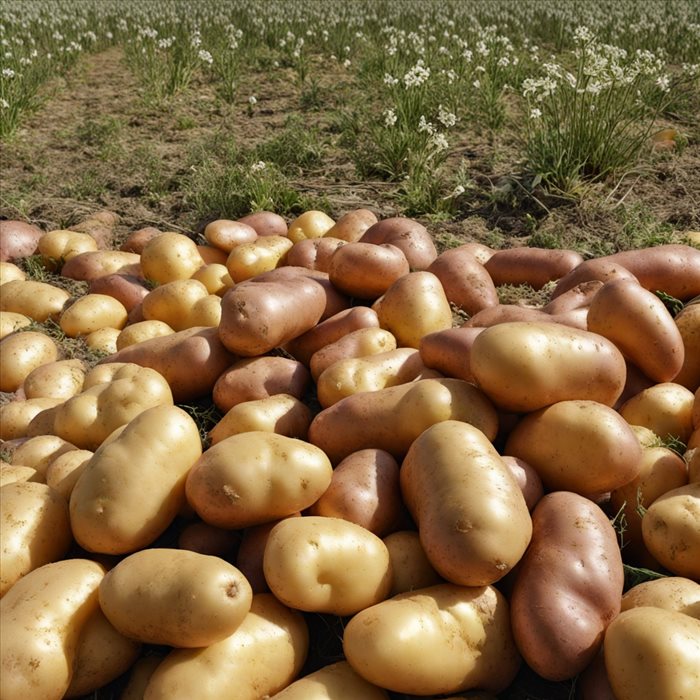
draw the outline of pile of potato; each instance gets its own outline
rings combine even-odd
[[[405,217],[383,219],[361,208],[337,219],[309,210],[290,223],[270,211],[208,224],[203,246],[184,234],[148,228],[132,232],[117,251],[110,240],[117,218],[104,211],[71,230],[42,231],[23,222],[0,222],[0,309],[0,435],[6,459],[1,468],[0,696],[4,700],[82,697],[122,679],[119,698],[164,699],[384,700],[401,695],[492,699],[510,686],[524,665],[547,681],[576,680],[580,699],[699,698],[700,674],[700,249],[673,243],[586,260],[577,251],[518,248],[497,251],[473,242],[439,253],[426,227]],[[342,659],[309,666],[310,614],[342,618]],[[77,298],[52,282],[28,279],[18,263],[31,254],[59,279],[84,282],[88,291]],[[548,292],[545,305],[499,303],[500,285],[525,285]],[[103,358],[94,365],[68,356],[47,329],[50,322]],[[213,405],[220,418],[206,436],[185,407]],[[625,591],[625,565],[659,573]]]

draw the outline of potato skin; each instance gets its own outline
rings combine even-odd
[[[450,584],[440,584],[399,595],[358,612],[345,627],[343,646],[347,660],[356,672],[371,683],[396,692],[431,696],[476,688],[496,692],[502,691],[511,683],[517,672],[521,661],[511,634],[507,600],[495,587],[467,587]]]
[[[469,424],[447,419],[425,430],[412,444],[402,464],[400,475],[401,492],[405,503],[416,523],[424,551],[436,571],[449,582],[464,586],[484,586],[496,582],[509,572],[522,557],[529,543],[532,531],[530,515],[522,493],[515,479],[487,437],[478,429]]]
[[[57,319],[70,296],[65,290],[48,283],[25,279],[8,281],[2,285],[2,295],[0,295],[0,310],[23,314],[38,322],[43,322],[49,319]]]
[[[694,392],[700,385],[700,303],[694,303],[686,306],[677,314],[674,319],[682,338],[685,351],[685,358],[682,368],[673,380]]]
[[[409,263],[410,269],[414,271],[419,270],[424,270],[437,258],[437,252],[432,237],[423,225],[412,219],[401,217],[393,217],[379,221],[368,228],[359,240],[364,243],[383,244],[391,244],[399,248],[404,254]]]
[[[7,336],[0,341],[0,391],[7,392],[14,392],[21,386],[29,374],[41,366],[58,361],[58,348],[55,342],[48,336],[42,333],[34,331],[21,331]]]
[[[578,252],[571,250],[528,247],[518,247],[495,251],[489,258],[484,265],[495,285],[512,284],[528,284],[535,289],[540,289],[547,283],[561,278],[583,262],[583,258]]]
[[[606,627],[619,612],[624,580],[622,561],[615,531],[600,507],[585,497],[569,492],[560,491],[547,494],[539,501],[532,514],[533,533],[530,546],[518,566],[510,599],[512,628],[516,643],[524,659],[535,672],[548,680],[559,681],[571,678],[588,666],[600,649]]]
[[[559,401],[570,399],[589,399],[612,407],[625,386],[626,367],[623,355],[612,342],[597,334],[552,323],[528,322],[507,322],[485,329],[474,341],[470,355],[470,367],[477,383],[498,407],[511,412],[530,412]]]
[[[474,383],[474,378],[470,368],[469,355],[473,343],[475,339],[483,329],[478,327],[472,328],[463,326],[443,330],[428,334],[422,337],[418,348],[423,362],[427,367],[435,369],[447,377],[451,377]]]
[[[657,607],[682,613],[700,620],[700,584],[688,578],[676,576],[667,576],[662,578],[645,581],[634,586],[624,593],[622,598],[621,611],[644,606]]]

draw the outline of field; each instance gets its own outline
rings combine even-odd
[[[496,250],[521,246],[572,249],[587,258],[667,243],[697,244],[700,227],[700,3],[687,0],[308,0],[6,0],[0,9],[0,220],[25,220],[47,231],[69,228],[104,209],[118,216],[111,245],[116,248],[134,231],[147,227],[182,233],[203,245],[205,225],[217,219],[237,219],[261,209],[278,213],[289,222],[307,210],[321,210],[335,220],[351,210],[368,209],[379,217],[413,217],[429,230],[439,252],[473,240]],[[313,641],[308,670],[340,658],[344,619],[332,615],[308,614]],[[525,667],[500,700],[573,700],[577,681],[547,682]],[[503,302],[544,299],[525,285],[498,291]],[[53,282],[59,278],[30,259],[23,267],[29,276]],[[88,696],[96,700],[118,698],[123,678]],[[96,362],[99,357],[65,336],[68,354]],[[212,423],[211,405],[189,407],[206,430]],[[86,285],[66,284],[71,294],[82,294]],[[392,700],[407,700],[409,696],[391,693]],[[167,546],[175,529],[162,536]],[[628,576],[646,574],[630,567]]]

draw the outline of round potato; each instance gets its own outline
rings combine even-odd
[[[59,360],[39,366],[27,375],[23,383],[23,388],[26,398],[36,398],[45,397],[66,400],[77,394],[82,390],[86,369],[84,363],[78,359],[68,359],[66,360]]]
[[[289,224],[287,235],[292,242],[296,243],[302,240],[322,237],[334,226],[335,222],[330,216],[321,211],[315,210],[309,210],[300,215]]]
[[[260,237],[249,243],[241,244],[233,248],[229,254],[226,262],[226,266],[232,281],[236,283],[253,278],[259,274],[276,268],[284,263],[287,254],[294,244],[287,236],[277,235]]]
[[[324,272],[328,272],[330,259],[336,250],[340,247],[346,245],[346,242],[338,239],[325,236],[321,238],[308,238],[300,240],[293,245],[289,250],[286,257],[286,263],[291,266],[299,266],[314,270],[319,270]]]
[[[218,219],[207,224],[204,230],[204,236],[209,244],[229,254],[233,248],[239,245],[252,242],[256,240],[258,235],[253,227],[242,222],[223,219]]]
[[[174,329],[165,322],[155,319],[138,322],[127,326],[122,330],[117,338],[116,345],[117,351],[121,350],[126,347],[148,340],[152,338],[161,337],[175,333]]]
[[[19,267],[13,263],[6,261],[0,261],[0,285],[13,280],[21,280],[26,279],[26,273]]]
[[[61,268],[63,262],[81,253],[97,250],[98,246],[96,239],[88,234],[69,230],[54,230],[46,233],[39,239],[37,251],[41,256],[45,266],[51,269]]]
[[[648,606],[657,607],[682,613],[700,620],[700,583],[684,577],[674,576],[666,576],[661,578],[645,581],[630,588],[622,597],[621,612],[636,607]]]
[[[177,280],[189,279],[204,263],[195,243],[192,239],[182,234],[174,232],[165,232],[149,240],[145,245],[141,253],[140,260],[141,269],[145,278],[159,284],[163,284]]]
[[[71,338],[87,335],[97,330],[107,327],[120,330],[126,325],[128,313],[123,304],[112,296],[101,294],[87,294],[74,302],[63,311],[59,320],[59,324],[64,333]]]
[[[0,391],[7,392],[14,392],[22,385],[26,378],[32,371],[41,366],[58,360],[59,350],[53,339],[42,333],[34,331],[20,331],[3,338],[0,342]]]
[[[348,212],[341,216],[329,230],[323,235],[325,236],[343,240],[347,242],[353,242],[358,241],[370,226],[377,223],[377,218],[375,214],[369,210],[365,209],[356,209]]]
[[[53,460],[66,453],[77,450],[74,445],[55,435],[40,435],[24,440],[14,451],[11,458],[12,463],[25,465],[35,468],[44,480],[48,467]]]
[[[37,419],[62,403],[60,399],[46,398],[33,398],[35,399],[16,400],[0,405],[0,440],[6,441],[35,435],[32,429]]]
[[[278,214],[268,211],[258,211],[252,213],[237,220],[238,221],[252,227],[257,232],[258,236],[268,236],[273,235],[286,236],[288,232],[288,225],[284,218]]]

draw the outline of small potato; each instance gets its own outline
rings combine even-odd
[[[34,398],[36,399],[16,400],[0,405],[0,440],[12,440],[33,435],[30,427],[36,417],[49,409],[53,408],[62,403],[60,399],[46,398]]]
[[[230,409],[208,434],[212,445],[216,444],[233,435],[253,431],[263,431],[305,440],[312,415],[309,407],[294,396],[287,394],[279,394],[265,398],[239,403]]]
[[[674,320],[682,338],[685,352],[683,365],[673,381],[686,387],[691,391],[695,391],[700,385],[700,304],[688,304],[675,316]]]
[[[409,218],[399,217],[392,217],[377,222],[368,228],[360,239],[360,242],[376,244],[390,244],[399,248],[404,254],[412,271],[423,271],[437,258],[437,252],[432,237],[426,228],[418,222]]]
[[[0,285],[13,280],[22,280],[26,279],[26,273],[18,266],[8,261],[0,261]]]
[[[688,578],[676,576],[666,576],[662,578],[645,581],[630,588],[622,597],[621,611],[644,606],[651,606],[683,613],[700,621],[700,584]]]
[[[347,242],[355,242],[359,240],[369,227],[378,222],[376,215],[372,212],[366,209],[356,209],[348,212],[341,216],[336,222],[324,235],[325,236],[343,240]]]
[[[636,478],[639,473],[642,450],[636,437],[626,421],[613,409],[596,401],[570,400],[558,402],[524,416],[510,433],[503,449],[504,453],[524,460],[537,471],[546,489],[550,491],[570,491],[591,497],[620,487]]]
[[[0,696],[5,700],[27,700],[32,697],[47,700],[61,700],[69,687],[82,631],[89,618],[98,610],[98,586],[104,574],[104,568],[91,560],[77,558],[46,564],[36,569],[17,582],[0,601],[0,669]]]
[[[113,274],[123,274],[141,277],[140,256],[131,252],[108,250],[99,250],[92,252],[85,252],[73,257],[64,264],[61,270],[61,276],[76,280],[91,281],[97,278]]]
[[[65,290],[48,283],[31,280],[13,280],[2,285],[2,295],[0,295],[0,310],[13,312],[22,314],[38,322],[43,322],[49,319],[55,320],[59,317],[65,304],[70,297],[69,293]]]
[[[113,297],[101,294],[87,294],[74,302],[63,311],[59,320],[59,325],[66,335],[73,338],[90,334],[94,331],[107,327],[120,330],[126,325],[128,313],[124,306]]]
[[[32,323],[32,319],[25,315],[20,313],[8,311],[0,311],[0,340],[12,333],[28,326]]]
[[[560,279],[583,262],[583,258],[577,251],[571,250],[530,247],[525,246],[495,251],[484,265],[496,286],[507,284],[527,284],[537,290],[542,288],[547,283]]]
[[[225,251],[223,251],[216,247],[208,245],[197,245],[197,249],[203,261],[203,266],[207,266],[213,264],[225,265],[228,255]]]
[[[323,237],[334,225],[335,221],[322,211],[310,210],[301,214],[289,224],[287,235],[292,242],[296,243],[304,239],[310,239]]]
[[[161,235],[162,231],[152,226],[146,226],[130,233],[121,245],[119,249],[121,251],[133,253],[140,255],[146,243],[156,236]]]
[[[393,573],[390,597],[441,583],[445,582],[433,568],[421,544],[418,532],[411,530],[400,530],[392,533],[383,538],[385,544],[389,552]]]
[[[378,312],[380,327],[390,331],[396,338],[399,347],[419,348],[422,336],[452,327],[452,312],[444,290],[437,276],[427,271],[417,271],[405,275],[392,284],[381,300]]]
[[[4,596],[17,581],[30,572],[45,564],[62,559],[67,553],[72,541],[67,501],[59,493],[43,483],[31,482],[16,482],[0,488],[0,511],[2,515],[0,522],[0,540],[2,544],[2,566],[0,576],[0,597]]]
[[[654,607],[640,607],[621,612],[610,624],[605,635],[604,654],[609,681],[617,700],[637,700],[641,698],[652,698],[660,700],[677,700],[681,698],[695,698],[700,684],[700,621],[682,613]]]
[[[307,508],[319,498],[331,482],[332,468],[325,454],[318,448],[304,441],[268,432],[254,431],[231,436],[209,448],[193,466],[187,477],[186,492],[188,501],[202,520],[219,527],[236,529],[277,519]]]
[[[282,690],[298,677],[308,653],[309,643],[309,632],[305,621],[301,614],[286,607],[270,594],[263,593],[254,596],[249,613],[233,634],[223,640],[202,649],[175,649],[168,654],[152,675],[143,696],[144,700],[260,700]]]
[[[399,487],[399,466],[396,460],[387,452],[377,449],[366,449],[353,453],[343,460],[334,470],[329,487],[309,509],[311,515],[341,518],[361,526],[382,538],[396,528],[401,520],[403,510]]]
[[[39,239],[37,251],[42,257],[44,264],[51,269],[56,269],[62,266],[63,262],[81,253],[97,250],[98,246],[96,239],[88,234],[69,230],[54,230],[46,233]]]
[[[250,226],[257,232],[258,236],[267,236],[271,235],[286,236],[288,232],[288,226],[284,218],[278,214],[268,211],[257,211],[241,218],[238,221]]]
[[[240,571],[220,558],[180,549],[148,548],[125,557],[106,574],[99,587],[100,607],[111,623],[125,636],[145,643],[184,647],[205,647],[220,641],[232,634],[239,626],[251,608],[252,589]]]
[[[78,359],[70,359],[66,360],[60,360],[42,365],[31,372],[25,379],[23,383],[24,394],[28,398],[34,398],[45,397],[66,400],[79,393],[82,389],[86,370],[83,362]]]
[[[44,481],[49,464],[59,456],[76,450],[75,446],[59,437],[54,435],[40,435],[26,440],[14,450],[11,461],[15,464],[22,464],[36,469]]]
[[[692,392],[681,385],[671,382],[667,382],[653,385],[628,399],[619,409],[620,414],[629,424],[647,427],[662,439],[672,436],[686,443],[692,432],[692,414],[695,398]]]
[[[346,659],[357,673],[370,682],[394,692],[432,696],[477,688],[498,693],[508,687],[515,677],[521,661],[512,637],[507,600],[495,587],[487,586],[474,588],[449,584],[440,584],[396,596],[359,612],[345,627],[343,645]]]
[[[693,482],[666,492],[651,504],[642,518],[642,535],[647,549],[659,563],[674,574],[700,581],[700,483]]]
[[[223,219],[218,219],[207,224],[204,230],[204,236],[209,244],[229,254],[233,248],[241,244],[253,242],[259,236],[253,227],[239,221],[235,221]]]
[[[36,226],[24,221],[12,220],[2,220],[0,223],[0,261],[4,262],[29,256],[35,253],[40,238],[44,235],[44,231]]]
[[[74,449],[57,456],[46,466],[45,479],[47,485],[59,492],[68,502],[73,488],[79,477],[94,453],[88,450]]]
[[[145,278],[159,284],[164,284],[177,280],[189,279],[204,263],[195,243],[192,239],[183,234],[172,232],[166,232],[149,240],[143,248],[140,258],[141,269]]]
[[[516,457],[506,455],[501,457],[515,478],[522,492],[529,511],[531,512],[544,494],[544,489],[541,478],[535,469],[528,463],[524,460]]]
[[[370,683],[354,672],[346,661],[341,661],[326,666],[311,673],[299,679],[268,700],[356,700],[360,698],[364,700],[389,700],[389,696],[386,691]]]
[[[145,320],[158,320],[164,322],[176,331],[181,331],[191,327],[205,325],[196,322],[196,306],[209,296],[209,292],[203,283],[194,279],[184,279],[171,281],[153,289],[144,299],[142,303],[142,312]]]
[[[116,342],[117,351],[129,346],[154,338],[170,335],[176,331],[165,322],[155,319],[138,322],[127,326],[120,332]]]
[[[232,279],[225,264],[217,263],[212,263],[204,266],[194,273],[192,279],[201,282],[206,288],[209,294],[215,294],[222,297],[234,284]]]
[[[294,243],[286,236],[274,236],[262,236],[249,243],[241,244],[233,248],[226,261],[226,267],[233,282],[237,283],[254,277],[259,274],[276,268],[284,263],[286,255]]]
[[[119,329],[107,327],[93,331],[84,337],[85,345],[94,353],[104,355],[110,355],[117,352],[116,342],[120,333]]]
[[[314,270],[318,270],[328,272],[329,268],[329,263],[332,256],[339,247],[344,246],[346,242],[338,239],[325,236],[320,238],[308,238],[300,240],[293,245],[289,250],[286,257],[286,264],[293,266],[299,266]]]
[[[271,531],[266,542],[263,561],[264,574],[271,591],[284,604],[294,609],[345,616],[354,614],[385,599],[390,592],[392,572],[388,550],[381,539],[361,526],[339,518],[316,516],[307,516],[299,518],[288,518],[279,522]]]

